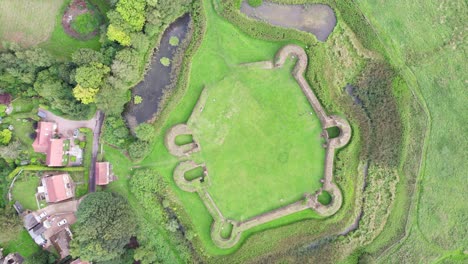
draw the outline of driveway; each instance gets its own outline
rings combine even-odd
[[[101,128],[103,123],[104,118],[104,114],[102,111],[98,110],[93,118],[89,120],[71,120],[63,118],[54,114],[49,111],[39,108],[39,111],[43,112],[47,116],[43,119],[46,121],[51,121],[57,123],[57,129],[58,133],[66,137],[70,137],[73,136],[73,130],[80,128],[88,128],[93,130],[93,136],[92,155],[91,162],[89,170],[89,184],[88,186],[89,192],[94,192],[96,188],[95,179],[95,164],[97,159],[97,155],[99,148],[99,140],[101,132]]]
[[[60,117],[46,110],[39,108],[39,112],[40,111],[46,114],[45,121],[49,121],[54,122],[57,124],[57,129],[58,133],[63,135],[64,136],[73,136],[73,132],[75,129],[82,128],[89,128],[93,130],[94,130],[99,112],[91,119],[89,120],[71,120]]]

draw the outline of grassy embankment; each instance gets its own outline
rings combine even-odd
[[[425,101],[426,111],[430,118],[429,129],[425,143],[425,154],[420,173],[416,183],[416,193],[406,198],[407,203],[414,204],[409,213],[409,221],[402,224],[399,228],[400,238],[373,245],[368,250],[383,261],[438,261],[467,257],[461,252],[468,247],[466,237],[468,232],[462,212],[467,210],[466,203],[462,203],[464,191],[463,187],[467,185],[465,173],[468,169],[464,153],[468,145],[460,131],[466,131],[468,127],[465,121],[468,113],[466,87],[466,31],[463,30],[467,7],[463,1],[432,1],[428,2],[397,0],[378,5],[369,1],[360,2],[361,10],[371,22],[388,52],[392,64],[401,71],[406,81]]]

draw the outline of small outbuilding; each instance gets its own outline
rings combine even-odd
[[[96,162],[95,171],[95,175],[96,185],[106,185],[113,181],[115,177],[113,175],[111,170],[111,166],[109,162]]]

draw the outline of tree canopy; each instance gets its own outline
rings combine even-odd
[[[75,225],[75,236],[71,243],[71,255],[74,257],[79,257],[83,260],[97,262],[107,261],[118,258],[125,253],[124,247],[135,233],[136,227],[136,220],[132,211],[126,199],[117,194],[108,192],[97,192],[87,195],[80,204],[77,213],[77,221]]]

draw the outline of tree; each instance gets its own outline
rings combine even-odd
[[[103,82],[104,77],[110,72],[110,68],[102,63],[96,62],[90,62],[92,63],[77,68],[75,78],[76,82],[81,86],[85,88],[90,88],[99,89]]]
[[[82,48],[75,51],[72,55],[72,61],[76,64],[80,66],[94,62],[103,62],[103,54],[100,52],[87,48]]]
[[[40,250],[26,258],[24,263],[27,264],[51,264],[56,263],[56,258],[53,254],[46,250]]]
[[[135,31],[142,31],[145,21],[145,14],[146,0],[120,0],[117,5],[116,9],[126,23]]]
[[[153,138],[154,134],[154,127],[150,124],[146,123],[142,123],[136,127],[135,132],[138,139],[145,141],[149,141]]]
[[[10,143],[12,137],[12,133],[11,131],[7,129],[2,129],[4,130],[0,131],[0,144],[7,145]]]
[[[110,24],[107,31],[107,37],[112,41],[116,41],[122,45],[125,46],[130,46],[131,42],[131,39],[129,35],[121,28],[112,24]]]
[[[118,115],[122,113],[124,106],[129,100],[129,90],[123,90],[115,89],[109,84],[105,84],[100,90],[96,96],[96,105],[108,115]]]
[[[75,236],[71,243],[70,252],[73,257],[79,257],[85,261],[100,262],[107,261],[121,257],[127,251],[124,247],[135,233],[136,229],[136,220],[127,200],[118,194],[107,192],[97,192],[87,195],[79,205],[77,213],[77,221],[75,225]]]
[[[98,93],[99,89],[95,88],[85,88],[79,85],[77,85],[73,90],[73,94],[76,99],[80,101],[84,104],[87,104],[94,103],[96,99],[96,94]]]

